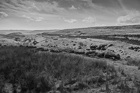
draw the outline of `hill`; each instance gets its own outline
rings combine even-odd
[[[58,34],[69,35],[73,35],[76,36],[74,35],[83,36],[89,36],[102,35],[106,35],[121,34],[136,33],[140,33],[139,30],[140,32],[140,25],[129,25],[125,26],[111,26],[97,27],[82,28],[70,29],[66,29],[57,31],[52,33],[53,34]]]

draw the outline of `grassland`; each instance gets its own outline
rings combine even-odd
[[[119,93],[139,93],[138,86],[139,86],[138,82],[132,81],[133,87],[132,87],[126,84],[131,82],[129,77],[125,76],[125,74],[120,70],[116,70],[114,66],[110,65],[108,65],[106,61],[89,59],[81,56],[79,56],[63,53],[58,54],[54,53],[46,52],[40,52],[35,49],[34,48],[30,49],[26,47],[15,47],[11,46],[7,47],[5,46],[1,46],[0,49],[0,56],[1,54],[0,61],[0,92],[3,93],[56,93],[56,91],[60,93],[76,93],[79,91],[87,91],[84,93],[93,93],[96,91],[99,93],[110,93],[109,90],[113,93],[117,90],[118,92],[115,93]],[[126,79],[121,79],[121,77],[123,77]]]

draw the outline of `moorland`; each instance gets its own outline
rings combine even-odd
[[[0,36],[0,92],[3,93],[140,93],[140,31],[140,25],[130,25],[128,26],[119,26],[101,27],[79,28],[73,29],[38,31],[23,31],[17,30],[7,31],[7,33],[1,33]],[[0,32],[5,32],[4,30]]]

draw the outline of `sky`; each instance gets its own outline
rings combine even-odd
[[[41,30],[58,29],[79,28],[87,27],[106,26],[132,25],[139,24],[140,24],[140,0],[0,0],[0,30]]]

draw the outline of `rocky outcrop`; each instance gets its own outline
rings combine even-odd
[[[104,58],[109,58],[115,60],[120,60],[121,59],[120,55],[116,53],[113,51],[107,51],[104,56],[106,57]]]
[[[102,44],[98,45],[91,45],[90,48],[92,50],[105,50],[109,47],[113,46],[113,44]]]
[[[127,49],[133,50],[139,52],[140,52],[140,47],[138,46],[132,46]]]

